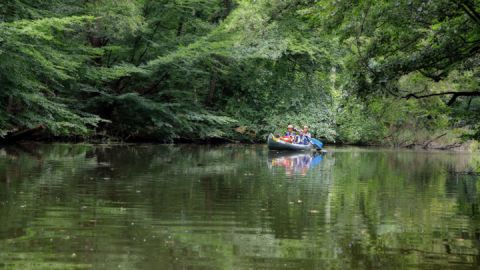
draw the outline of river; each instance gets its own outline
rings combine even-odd
[[[473,154],[368,148],[330,148],[327,155],[271,153],[262,145],[191,146],[147,145],[32,144],[6,147],[0,150],[0,269],[406,269],[433,269],[437,268],[476,269],[480,263],[480,223],[478,177],[460,172],[479,168],[480,158]]]

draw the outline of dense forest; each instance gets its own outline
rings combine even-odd
[[[310,125],[316,136],[329,142],[402,146],[455,147],[480,137],[480,0],[394,0],[390,1],[314,0],[1,0],[0,8],[0,140],[41,139],[156,141],[162,142],[212,140],[263,142],[268,133],[282,130],[287,124]]]

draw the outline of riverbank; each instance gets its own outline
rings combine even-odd
[[[6,141],[0,142],[0,147],[5,146],[19,144],[44,143],[48,144],[55,143],[70,143],[75,144],[84,143],[98,145],[110,145],[143,144],[156,144],[163,145],[171,144],[182,145],[190,144],[203,145],[218,145],[239,144],[256,145],[265,144],[265,141],[255,140],[257,141],[247,140],[235,140],[224,138],[213,138],[200,140],[182,139],[174,140],[171,142],[166,142],[158,140],[122,140],[117,138],[105,137],[98,138],[62,137],[47,137],[42,138],[39,137],[35,138],[26,139],[15,141]],[[464,142],[456,142],[452,144],[443,144],[435,142],[423,143],[404,145],[378,144],[356,143],[341,143],[325,142],[325,148],[334,147],[350,147],[373,148],[407,149],[417,150],[434,151],[471,152],[469,153],[480,152],[480,142],[473,140],[469,140]]]
[[[85,142],[95,144],[151,143],[158,144],[210,144],[214,145],[223,144],[264,144],[267,140],[263,136],[255,133],[239,132],[238,128],[233,130],[226,136],[199,138],[191,137],[189,138],[183,137],[167,140],[152,136],[118,137],[109,135],[105,132],[98,132],[88,136],[53,136],[42,126],[20,130],[6,134],[0,141],[0,145],[14,144],[24,142],[39,142],[50,143],[54,142],[77,143]],[[381,141],[370,142],[366,141],[352,142],[334,141],[319,137],[327,146],[331,145],[340,146],[381,147],[432,150],[454,151],[459,152],[474,152],[480,150],[480,143],[475,140],[469,140],[449,134],[453,132],[448,132],[438,136],[427,136],[423,138],[418,138],[400,139],[396,136],[390,136]]]

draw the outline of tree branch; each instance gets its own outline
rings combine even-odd
[[[448,106],[450,106],[455,102],[458,97],[464,96],[475,97],[480,96],[480,91],[462,91],[458,92],[454,91],[446,91],[448,92],[435,93],[423,95],[418,95],[414,93],[408,94],[407,95],[402,97],[402,98],[407,99],[413,98],[418,99],[427,98],[437,96],[453,95],[447,103]]]
[[[467,1],[463,1],[463,5],[467,8],[475,19],[476,17],[477,22],[479,22],[480,24],[480,15],[476,10],[475,4],[473,5]]]
[[[465,1],[455,0],[451,0],[458,5],[475,23],[476,23],[480,25],[480,13],[479,15],[477,11],[476,13],[475,7],[473,7],[470,5]]]

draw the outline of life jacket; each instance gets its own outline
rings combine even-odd
[[[285,136],[296,136],[296,133],[294,131],[290,132],[287,131],[285,134]]]

